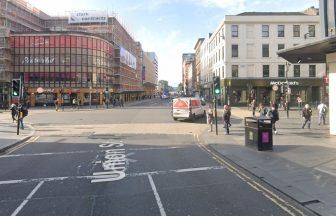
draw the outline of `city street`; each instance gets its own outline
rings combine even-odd
[[[57,112],[52,109],[32,109],[26,120],[32,124],[36,131],[33,137],[23,144],[0,156],[0,215],[147,215],[311,215],[313,214],[292,200],[233,164],[229,163],[199,140],[198,135],[208,130],[204,119],[199,119],[196,123],[186,122],[174,122],[171,117],[168,100],[155,99],[140,102],[123,108],[88,110],[89,109],[78,110],[66,108],[64,112]]]

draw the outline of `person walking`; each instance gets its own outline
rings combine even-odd
[[[20,129],[24,130],[22,129],[24,129],[24,125],[23,120],[27,115],[28,117],[28,109],[26,104],[23,103],[19,105],[18,110],[18,121]]]
[[[302,123],[302,128],[303,130],[305,126],[308,122],[308,129],[310,129],[311,123],[312,110],[309,105],[310,104],[305,104],[304,108],[302,110],[302,116],[304,120],[303,125]]]
[[[275,125],[276,123],[279,119],[279,114],[278,110],[276,106],[272,106],[268,113],[267,112],[267,117],[271,118],[272,128],[274,132],[274,134],[277,134],[276,125]]]
[[[59,107],[59,101],[57,97],[54,102],[55,106],[55,110],[58,111]]]
[[[75,108],[77,104],[77,101],[75,97],[72,101],[72,108]]]
[[[268,112],[267,106],[266,108],[261,102],[259,105],[258,111],[259,113],[260,118],[261,117],[266,117]]]
[[[317,108],[319,113],[319,120],[318,124],[319,126],[322,122],[324,126],[325,124],[325,120],[327,111],[327,107],[326,104],[324,104],[321,100],[321,102],[318,106]]]
[[[256,105],[257,107],[255,99],[253,99],[250,105],[252,110],[252,116],[255,117]]]
[[[231,110],[230,106],[226,105],[224,105],[224,111],[223,115],[224,127],[226,130],[226,134],[229,135],[229,128],[231,125],[230,120],[231,114]]]
[[[214,119],[214,114],[213,110],[212,105],[209,105],[207,112],[207,122],[210,126],[210,129],[207,131],[212,132],[212,128]]]
[[[18,110],[16,104],[13,103],[10,108],[11,112],[11,118],[12,116],[13,123],[17,120],[16,117],[17,119],[17,114]]]

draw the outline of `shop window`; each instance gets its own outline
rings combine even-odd
[[[88,46],[88,38],[86,37],[82,37],[82,44],[83,48],[87,48]]]
[[[60,47],[65,47],[65,36],[60,36]]]
[[[96,50],[97,48],[97,41],[94,37],[93,42],[93,49]]]
[[[285,35],[285,30],[284,25],[278,25],[278,37],[284,37]]]
[[[83,47],[82,46],[82,38],[84,37],[77,37],[77,42],[75,43],[77,43],[76,47],[79,48]]]
[[[25,36],[27,37],[24,37],[24,45],[25,43],[24,47],[29,47],[29,36]]]
[[[55,47],[55,37],[54,36],[50,36],[50,42],[49,40],[50,44],[50,47]]]
[[[300,25],[293,25],[293,37],[300,37]]]
[[[232,65],[232,77],[238,77],[238,65]]]
[[[262,57],[269,57],[269,44],[262,44]]]
[[[285,65],[278,65],[278,77],[285,77]]]
[[[231,25],[231,37],[238,37],[238,25]]]
[[[263,65],[263,77],[269,77],[269,65]]]
[[[56,48],[60,47],[60,36],[55,36],[55,47],[58,47]]]
[[[316,77],[316,65],[309,65],[309,77]]]
[[[294,65],[294,77],[300,77],[300,65]]]
[[[269,25],[262,25],[262,37],[269,37]]]

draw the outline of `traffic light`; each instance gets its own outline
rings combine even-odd
[[[214,94],[216,95],[220,95],[221,91],[220,84],[220,77],[217,76],[213,78],[214,86]]]
[[[13,79],[12,82],[12,96],[15,97],[20,97],[21,89],[21,80],[19,79]]]

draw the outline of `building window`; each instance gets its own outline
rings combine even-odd
[[[262,37],[269,37],[269,25],[262,25]]]
[[[269,65],[263,65],[263,77],[269,77]]]
[[[278,77],[285,77],[285,65],[278,65]]]
[[[238,25],[232,25],[231,28],[231,36],[234,37],[238,37]]]
[[[269,44],[262,44],[262,57],[269,57]]]
[[[293,28],[293,37],[300,37],[300,25],[294,25]]]
[[[309,37],[315,37],[315,25],[309,25],[308,27]]]
[[[238,46],[239,45],[236,44],[232,45],[232,57],[238,57]]]
[[[285,36],[285,32],[284,25],[278,25],[278,37],[284,37]]]
[[[232,77],[238,77],[238,65],[232,65]]]
[[[285,44],[278,44],[278,50],[284,49],[285,48]]]
[[[294,65],[294,77],[300,77],[300,65]]]
[[[309,77],[316,77],[316,65],[309,65]]]

